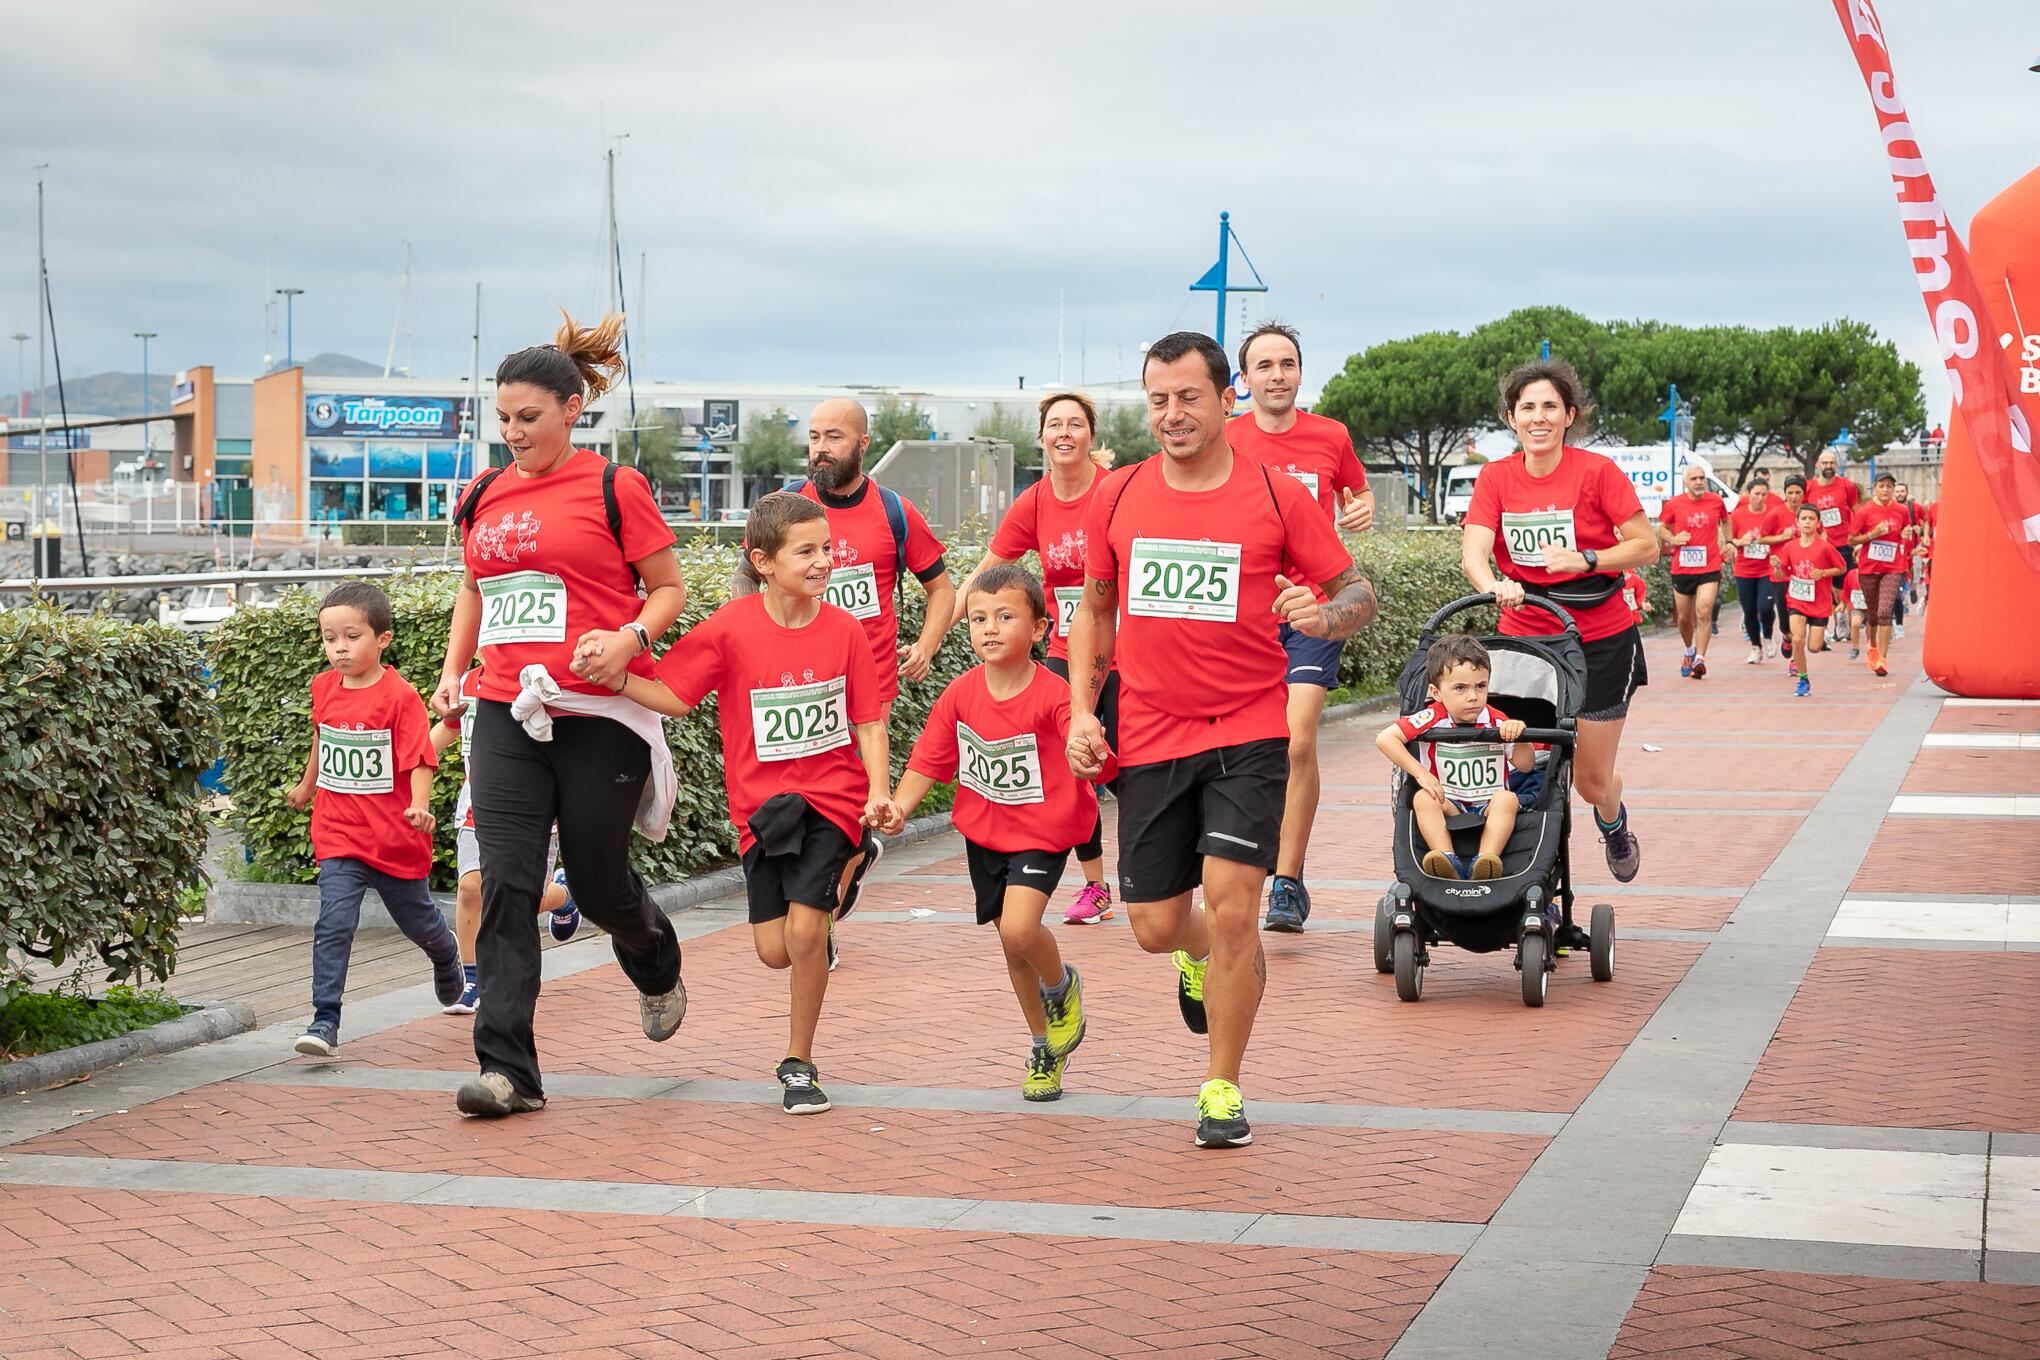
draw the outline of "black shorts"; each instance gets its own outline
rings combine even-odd
[[[1639,629],[1633,625],[1623,631],[1605,638],[1583,644],[1586,669],[1585,693],[1579,717],[1584,720],[1611,721],[1625,717],[1634,691],[1647,683],[1647,671]]]
[[[1688,574],[1672,573],[1670,577],[1672,588],[1676,594],[1694,595],[1702,585],[1719,585],[1721,575],[1718,570],[1713,572]]]
[[[1069,851],[1026,850],[1003,852],[982,847],[966,839],[966,858],[976,900],[976,919],[981,926],[1001,918],[1005,893],[1010,886],[1026,887],[1052,896],[1067,865]]]
[[[753,925],[786,917],[791,902],[799,902],[827,912],[835,910],[842,871],[858,847],[832,822],[811,807],[803,815],[803,844],[797,853],[768,856],[757,842],[744,852],[741,862],[745,878],[749,920]]]
[[[1202,882],[1202,856],[1214,856],[1274,871],[1288,778],[1288,740],[1281,738],[1259,740],[1149,764],[1121,767],[1118,794],[1120,801],[1118,868],[1122,901],[1155,902],[1177,897]]]

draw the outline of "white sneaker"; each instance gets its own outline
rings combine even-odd
[[[1763,660],[1763,649],[1757,645],[1751,645],[1746,664],[1757,665]]]
[[[1772,640],[1767,638],[1762,645],[1762,654],[1765,659],[1769,659],[1777,656],[1777,649],[1775,644]]]

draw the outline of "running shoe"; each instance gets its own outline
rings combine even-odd
[[[1050,1052],[1057,1058],[1065,1057],[1081,1043],[1085,1035],[1085,1018],[1080,977],[1074,966],[1066,966],[1067,984],[1060,999],[1046,989],[1041,992],[1047,1019],[1046,1036]]]
[[[1696,656],[1693,661],[1689,677],[1697,680],[1705,677],[1707,669],[1705,656]]]
[[[570,893],[567,902],[561,907],[550,912],[549,931],[554,941],[564,943],[574,936],[581,921],[581,914]],[[567,882],[565,869],[555,870],[552,882],[564,887]]]
[[[1302,899],[1302,887],[1298,880],[1277,874],[1271,878],[1263,930],[1284,933],[1298,933],[1302,931],[1307,912]]]
[[[1779,654],[1788,659],[1792,658],[1793,654],[1793,644],[1789,638],[1780,639],[1779,646]]]
[[[1441,852],[1431,850],[1426,852],[1421,863],[1422,872],[1431,878],[1453,880],[1461,877],[1454,856]]]
[[[1682,678],[1692,677],[1695,663],[1695,652],[1688,651],[1683,654],[1680,672]]]
[[[1023,1099],[1033,1102],[1046,1102],[1060,1099],[1063,1093],[1062,1078],[1068,1059],[1054,1055],[1047,1046],[1031,1047],[1022,1088]]]
[[[1904,624],[1895,624],[1893,633],[1894,639],[1903,639],[1905,636]]]
[[[687,1000],[684,982],[677,977],[673,989],[658,995],[640,993],[641,1026],[646,1037],[655,1042],[665,1042],[678,1030],[686,1014]]]
[[[456,1094],[456,1106],[461,1114],[476,1117],[501,1117],[544,1109],[545,1101],[543,1096],[527,1096],[519,1093],[506,1075],[496,1072],[486,1072],[463,1083]]]
[[[1746,664],[1753,665],[1760,664],[1764,657],[1764,651],[1762,647],[1756,644],[1752,644],[1749,650],[1749,654],[1746,660]]]
[[[881,861],[884,851],[884,842],[876,836],[866,831],[861,848],[865,854],[847,887],[843,890],[842,899],[834,913],[834,919],[840,920],[848,916],[855,908],[859,898],[862,882]]]
[[[1180,1011],[1186,1027],[1193,1033],[1202,1035],[1209,1031],[1204,1000],[1204,988],[1208,960],[1193,960],[1184,950],[1175,950],[1170,958],[1179,973],[1178,998]]]
[[[456,1000],[443,1007],[443,1013],[447,1015],[471,1015],[475,1013],[478,1003],[478,984],[473,981],[466,981],[461,994]]]
[[[1778,654],[1777,646],[1770,637],[1765,637],[1762,646],[1762,653],[1764,658],[1768,659]],[[1789,642],[1787,646],[1789,652]]]
[[[1502,861],[1498,856],[1483,853],[1475,856],[1472,862],[1469,878],[1474,881],[1482,881],[1496,879],[1503,876],[1504,868]]]
[[[1794,692],[1796,697],[1802,698],[1809,697],[1811,692],[1810,678],[1802,674],[1798,679]]]
[[[447,962],[434,964],[434,980],[436,1000],[444,1007],[451,1005],[461,997],[466,985],[466,972],[456,952]]]
[[[787,1057],[775,1068],[775,1075],[783,1089],[782,1109],[790,1115],[804,1115],[825,1112],[832,1108],[830,1101],[818,1084],[818,1070],[813,1063],[794,1057]]]
[[[1235,1084],[1220,1078],[1212,1078],[1203,1083],[1198,1096],[1197,1106],[1199,1118],[1195,1138],[1196,1146],[1208,1148],[1235,1147],[1250,1144],[1253,1138],[1245,1116],[1243,1096]]]
[[[1881,677],[1889,674],[1887,659],[1880,653],[1873,651],[1871,661],[1871,668],[1874,674]]]
[[[1554,928],[1553,936],[1556,956],[1567,957],[1573,949],[1588,949],[1591,944],[1591,937],[1588,931],[1576,924],[1562,923]]]
[[[1472,858],[1454,853],[1448,856],[1455,875],[1463,880],[1472,878]]]
[[[1610,872],[1619,882],[1628,883],[1636,877],[1640,867],[1640,842],[1630,828],[1625,805],[1619,811],[1617,824],[1614,828],[1602,831],[1606,862]]]
[[[292,1046],[297,1053],[306,1056],[329,1057],[335,1054],[339,1046],[337,1031],[332,1027],[316,1024],[309,1025]]]
[[[1112,895],[1109,886],[1102,882],[1087,882],[1078,892],[1072,903],[1065,913],[1065,923],[1074,925],[1099,923],[1111,917],[1113,909]]]
[[[1852,646],[1849,652],[1849,660],[1853,661],[1861,658],[1861,648]]]

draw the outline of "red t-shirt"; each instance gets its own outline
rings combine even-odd
[[[798,630],[780,625],[766,612],[762,593],[732,600],[684,635],[656,664],[656,675],[684,704],[695,705],[716,691],[730,816],[739,833],[740,854],[755,842],[748,820],[766,801],[782,792],[796,792],[854,842],[858,842],[870,786],[855,740],[854,725],[878,721],[883,707],[866,632],[846,610],[824,603],[816,619]]]
[[[1098,803],[1094,783],[1073,776],[1066,757],[1070,717],[1068,684],[1037,664],[1026,688],[1007,701],[992,698],[983,666],[974,667],[953,680],[936,702],[909,758],[909,768],[942,782],[958,781],[952,817],[956,829],[972,844],[1003,853],[1028,849],[1061,852],[1085,842],[1096,823]]]
[[[411,805],[410,772],[419,767],[436,768],[438,762],[429,740],[430,723],[422,697],[393,667],[386,666],[376,683],[362,688],[346,688],[338,671],[324,670],[311,680],[312,717],[319,734],[317,785],[312,806],[311,837],[315,859],[352,858],[399,879],[424,879],[430,874],[432,848],[431,835],[410,826],[402,815]]]
[[[1086,530],[1088,576],[1116,583],[1119,597],[1116,654],[1122,676],[1118,755],[1122,765],[1152,763],[1255,740],[1287,737],[1286,659],[1273,609],[1279,573],[1294,582],[1323,584],[1352,566],[1350,555],[1300,482],[1235,455],[1226,483],[1206,491],[1177,491],[1164,480],[1165,455],[1111,473],[1092,500]]]
[[[1669,548],[1669,570],[1674,574],[1694,575],[1716,573],[1721,569],[1719,527],[1728,514],[1726,504],[1717,493],[1705,492],[1697,498],[1684,493],[1665,498],[1659,520],[1674,534],[1682,532],[1689,534],[1688,543]]]
[[[1438,725],[1453,726],[1453,721],[1445,705],[1435,699],[1422,710],[1397,718],[1397,726],[1405,743],[1410,743],[1423,733]],[[1442,746],[1435,742],[1421,742],[1411,750],[1430,773],[1444,780],[1439,763],[1439,755],[1442,749],[1450,762],[1452,754],[1480,750],[1478,746],[1458,743]],[[1464,725],[1474,727],[1498,727],[1509,719],[1504,713],[1491,705],[1485,705],[1474,721]],[[1499,743],[1501,755],[1499,779],[1505,782],[1513,760],[1514,743]]]
[[[1056,496],[1046,477],[1020,493],[1006,512],[989,546],[992,555],[1015,562],[1031,550],[1039,553],[1054,626],[1048,635],[1048,656],[1067,657],[1067,633],[1083,589],[1086,552],[1085,522],[1090,504],[1105,475],[1101,470],[1076,500],[1064,501]]]
[[[1874,500],[1862,504],[1856,511],[1850,530],[1856,534],[1876,532],[1877,536],[1857,546],[1856,554],[1859,567],[1865,575],[1901,574],[1909,570],[1912,544],[1902,533],[1913,522],[1909,509],[1896,503],[1881,505]]]
[[[543,664],[563,690],[606,694],[604,687],[573,675],[568,667],[579,639],[587,630],[615,630],[638,617],[642,602],[632,564],[671,547],[673,539],[642,473],[625,466],[614,478],[620,516],[621,549],[608,524],[601,484],[607,459],[594,452],[577,448],[556,471],[528,478],[512,467],[495,477],[484,492],[463,544],[464,561],[484,595],[478,646],[484,670],[480,693],[486,698],[508,703],[520,692],[519,672],[528,664]],[[641,655],[630,664],[632,674],[651,675],[651,657]]]
[[[1580,448],[1564,446],[1557,468],[1541,479],[1530,474],[1522,450],[1483,466],[1477,479],[1465,523],[1495,530],[1494,556],[1501,573],[1535,587],[1575,579],[1546,570],[1531,546],[1566,540],[1576,550],[1606,551],[1617,545],[1616,527],[1643,511],[1632,482],[1610,458]],[[1572,612],[1584,642],[1614,636],[1635,624],[1618,591],[1598,606]],[[1564,631],[1556,618],[1541,609],[1527,607],[1502,611],[1500,628],[1507,636],[1546,635]],[[1524,549],[1526,561],[1518,562],[1510,550],[1512,538]]]
[[[1772,558],[1774,578],[1786,584],[1785,602],[1789,608],[1811,617],[1825,619],[1833,613],[1832,577],[1824,576],[1816,580],[1808,580],[1814,570],[1844,568],[1846,564],[1836,548],[1824,539],[1817,539],[1811,547],[1804,547],[1796,537],[1775,548]]]
[[[1746,500],[1729,514],[1730,536],[1737,539],[1754,531],[1760,539],[1790,532],[1793,527],[1791,516],[1779,501],[1767,500],[1766,508],[1761,512],[1751,509]],[[1775,545],[1757,542],[1735,549],[1734,576],[1739,579],[1764,578],[1770,574],[1770,559]]]
[[[1840,578],[1842,597],[1846,602],[1849,609],[1855,612],[1863,612],[1867,610],[1867,601],[1864,597],[1859,569],[1850,569]]]
[[[834,569],[824,600],[842,607],[858,619],[866,634],[875,663],[879,703],[889,701],[898,695],[898,627],[895,599],[899,554],[880,496],[873,490],[875,484],[868,476],[848,499],[823,494],[810,479],[797,493],[824,506],[831,536]],[[905,559],[908,570],[926,581],[943,561],[943,548],[917,507],[901,498],[906,527]]]
[[[1626,607],[1630,610],[1634,622],[1640,624],[1644,616],[1644,607],[1647,594],[1647,579],[1640,571],[1630,570],[1623,573],[1620,595]]]
[[[1812,505],[1821,512],[1821,522],[1827,541],[1838,546],[1845,544],[1851,532],[1854,511],[1860,498],[1860,490],[1852,480],[1839,476],[1825,484],[1817,480],[1808,480],[1803,503]]]
[[[1366,488],[1366,473],[1356,455],[1349,430],[1342,422],[1306,412],[1298,412],[1294,425],[1276,434],[1261,429],[1251,411],[1228,420],[1225,429],[1227,440],[1236,453],[1241,453],[1272,470],[1285,472],[1302,483],[1329,517],[1336,520],[1339,490]]]

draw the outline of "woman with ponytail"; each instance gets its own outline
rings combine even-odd
[[[685,597],[667,528],[643,474],[573,445],[570,434],[584,406],[610,388],[622,369],[620,316],[587,328],[566,317],[553,343],[511,353],[497,369],[497,417],[512,463],[476,476],[457,502],[466,570],[455,605],[443,669],[431,702],[442,717],[460,706],[459,682],[478,653],[482,664],[470,750],[473,817],[482,860],[483,904],[476,956],[482,990],[474,1033],[480,1073],[457,1093],[463,1114],[499,1116],[539,1109],[545,1104],[532,1025],[541,974],[536,908],[546,884],[549,832],[556,821],[571,893],[586,916],[609,934],[621,969],[639,992],[643,1032],[659,1042],[675,1033],[686,1011],[678,936],[628,862],[633,822],[655,840],[663,837],[675,787],[671,761],[657,718],[612,693],[622,674],[652,675],[651,645],[684,610]]]

